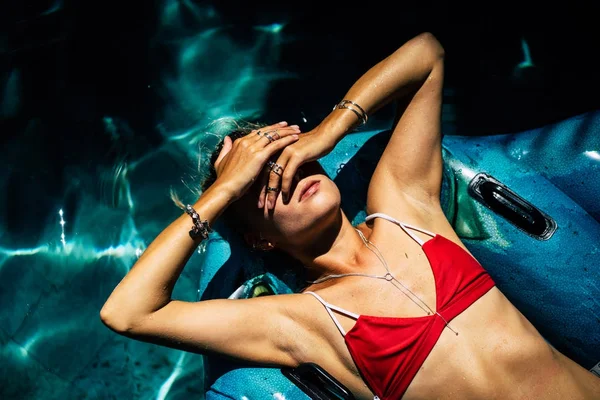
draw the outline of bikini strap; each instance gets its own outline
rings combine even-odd
[[[359,315],[348,311],[336,306],[330,304],[325,301],[322,297],[315,293],[310,291],[304,292],[304,293],[312,295],[314,297],[323,305],[330,316],[343,336],[347,335],[337,318],[332,311],[333,310],[356,320],[359,318]]]
[[[391,222],[397,225],[407,234],[414,240],[422,246],[425,242],[409,230],[417,231],[428,235],[432,237],[436,237],[436,234],[421,228],[408,224],[401,222],[390,216],[386,214],[382,213],[374,213],[366,216],[365,223],[376,218],[381,218]]]

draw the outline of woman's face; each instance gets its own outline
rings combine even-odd
[[[277,197],[275,207],[271,210],[257,207],[261,185],[258,181],[236,204],[235,209],[237,218],[243,218],[246,225],[252,229],[252,234],[258,234],[283,248],[309,245],[323,231],[338,220],[341,200],[339,191],[336,185],[327,175],[319,163],[315,161],[304,164],[298,169],[291,188],[289,203],[284,203],[280,193]]]

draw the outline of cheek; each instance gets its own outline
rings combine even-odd
[[[301,236],[304,234],[314,232],[315,229],[321,229],[324,223],[328,222],[332,216],[336,214],[340,207],[340,193],[335,184],[329,180],[322,180],[320,190],[315,195],[304,202],[299,203],[294,199],[286,206],[279,196],[273,215],[271,218],[274,228],[281,234],[286,237]]]
[[[312,200],[309,208],[312,218],[318,222],[324,219],[329,220],[329,217],[336,213],[340,209],[341,203],[341,198],[340,193],[337,187],[333,182],[329,181],[324,186],[322,181],[322,187],[325,186],[327,190],[319,191],[314,198],[309,199]]]

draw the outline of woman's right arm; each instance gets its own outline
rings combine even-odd
[[[282,329],[288,329],[293,322],[282,307],[289,307],[281,297],[240,300],[211,300],[194,303],[172,300],[172,291],[185,265],[199,244],[199,239],[192,239],[189,234],[193,220],[185,213],[181,214],[154,239],[135,264],[113,291],[101,310],[100,317],[107,326],[118,333],[136,339],[197,352],[215,352],[257,362],[275,362],[287,365],[292,361],[283,350],[287,344]],[[270,157],[298,139],[296,129],[279,125],[280,139],[272,142],[258,135],[249,135],[233,142],[228,137],[215,164],[217,179],[200,197],[193,206],[201,218],[213,223],[226,208],[244,194],[264,168],[265,163]]]

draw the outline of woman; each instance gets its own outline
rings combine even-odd
[[[200,353],[216,353],[266,365],[294,366],[311,361],[321,366],[352,391],[357,399],[503,398],[600,399],[600,380],[549,345],[526,318],[511,304],[461,242],[444,215],[440,203],[442,167],[440,122],[441,118],[444,50],[434,36],[425,32],[413,38],[361,76],[331,113],[314,129],[301,135],[297,126],[282,123],[254,130],[237,138],[225,137],[214,163],[215,175],[197,201],[155,239],[108,299],[101,312],[102,321],[114,331],[133,338]],[[313,282],[303,293],[238,300],[217,299],[193,303],[171,300],[173,286],[191,254],[223,212],[240,223],[251,245],[264,249],[276,247],[302,262]],[[340,192],[315,161],[329,152],[343,136],[393,100],[399,104],[392,134],[370,181],[367,199],[367,221],[354,228],[340,208]]]

